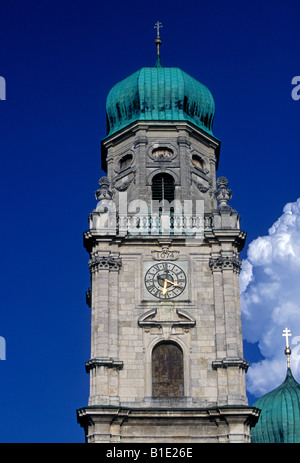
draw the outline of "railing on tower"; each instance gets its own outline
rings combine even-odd
[[[111,211],[108,211],[100,213],[94,212],[90,215],[89,220],[90,230],[94,230],[101,235],[110,235],[134,237],[135,236],[168,236],[173,237],[188,236],[200,238],[204,236],[204,232],[213,229],[213,214],[192,215],[160,212],[156,214],[146,214],[142,212],[133,214],[121,214]]]
[[[213,230],[240,230],[240,219],[238,213],[228,203],[232,196],[231,190],[227,188],[228,180],[224,177],[220,177],[217,181],[217,188],[213,194],[219,205],[210,213],[204,213],[204,200],[195,200],[189,199],[182,202],[174,198],[173,184],[165,174],[157,174],[153,183],[151,202],[137,199],[127,202],[127,192],[119,190],[118,202],[114,202],[114,194],[110,187],[110,183],[107,177],[102,177],[99,181],[100,188],[96,191],[97,207],[89,216],[89,230],[101,236],[141,237],[156,236],[184,237],[204,239],[204,233]]]

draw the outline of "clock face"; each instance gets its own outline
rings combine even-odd
[[[156,297],[160,299],[172,299],[180,295],[184,290],[186,286],[186,276],[184,271],[177,265],[173,263],[169,262],[159,262],[149,268],[145,275],[145,286],[149,293]]]

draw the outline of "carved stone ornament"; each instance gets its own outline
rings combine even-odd
[[[197,188],[200,192],[205,193],[209,190],[209,187],[204,186],[203,184],[195,180],[194,179],[194,183]]]
[[[130,181],[126,181],[124,182],[118,186],[115,186],[115,189],[120,192],[126,191],[128,188],[131,182]]]
[[[112,199],[113,195],[113,192],[109,189],[110,185],[110,183],[107,177],[101,177],[98,182],[100,187],[95,193],[95,196],[98,201],[107,200],[108,200]]]
[[[228,179],[227,181],[226,177],[221,176],[223,177],[219,177],[217,181],[217,185],[218,189],[215,190],[214,195],[219,204],[220,207],[231,207],[227,205],[229,201],[232,197],[232,190],[231,190],[227,188],[228,184]]]
[[[122,261],[120,257],[112,256],[113,255],[105,256],[102,255],[98,252],[94,252],[89,260],[89,267],[91,272],[93,272],[104,269],[109,270],[120,270],[120,269],[122,265]]]
[[[179,257],[179,251],[174,251],[169,250],[169,246],[162,246],[162,250],[155,250],[151,251],[152,257],[155,260],[162,261],[166,261],[171,260],[169,261],[177,260]]]
[[[156,161],[170,161],[174,158],[174,154],[173,150],[167,147],[157,147],[153,149],[151,155]]]
[[[219,256],[221,257],[211,258],[210,257],[209,266],[212,271],[216,271],[217,270],[221,271],[225,269],[231,269],[239,273],[241,271],[241,267],[242,265],[241,260],[236,257],[230,256],[231,257],[227,257]]]
[[[135,171],[131,177],[132,178],[128,178],[128,176],[124,179],[123,179],[121,183],[117,184],[114,185],[115,189],[120,192],[126,191],[129,187],[131,183],[135,180]]]
[[[175,309],[171,311],[166,306],[165,310],[162,304],[160,310],[154,308],[141,315],[138,320],[138,325],[145,329],[151,328],[155,328],[159,327],[163,329],[164,334],[171,335],[173,327],[180,327],[184,329],[190,329],[196,325],[196,319],[189,313],[182,309]]]

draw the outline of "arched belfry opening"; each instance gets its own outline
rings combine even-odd
[[[183,354],[181,347],[177,344],[172,342],[162,342],[154,347],[152,353],[152,396],[155,398],[184,397],[184,377]]]
[[[160,202],[164,207],[164,203],[167,202],[170,204],[175,198],[175,184],[173,176],[167,173],[159,173],[153,177],[152,182],[152,200]]]

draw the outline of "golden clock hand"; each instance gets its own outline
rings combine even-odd
[[[179,286],[179,284],[166,279],[165,281],[175,286]]]
[[[164,285],[162,290],[162,294],[165,295],[167,292],[168,291],[167,286],[167,281],[165,278]]]

